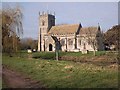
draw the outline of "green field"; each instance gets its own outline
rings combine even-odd
[[[47,52],[41,51],[43,52],[33,52],[32,55],[37,58],[42,58],[40,57],[45,58],[47,57],[48,59],[53,58],[51,59],[55,58],[55,52]],[[59,51],[59,56],[67,55],[68,56],[78,56],[79,57],[84,56],[88,56],[91,57],[89,56],[93,57],[94,56],[92,51],[89,51],[88,54],[83,54],[80,52],[65,52]],[[20,51],[16,54],[15,52],[15,55],[24,57],[28,54],[27,51],[28,50],[22,50],[24,51]],[[106,54],[107,51],[96,51],[96,56],[100,56]],[[111,52],[112,52],[112,51],[111,50]],[[12,53],[12,55],[13,55],[13,54]]]
[[[37,52],[35,53],[33,53],[33,57],[36,58],[50,59],[55,59],[55,52],[38,52],[40,53]],[[59,54],[60,58],[62,56],[75,56],[79,57],[84,56],[91,57],[95,56],[93,54],[93,52],[89,52],[89,54],[83,54],[80,52],[60,52],[59,50]],[[96,56],[100,56],[105,54],[105,51],[98,51],[100,52],[96,52]],[[24,51],[24,53],[25,53],[25,52]]]
[[[39,81],[47,87],[50,88],[117,88],[118,86],[118,69],[117,65],[114,64],[114,66],[110,65],[106,66],[102,66],[93,64],[84,63],[68,61],[57,61],[52,59],[53,58],[54,56],[54,52],[53,54],[43,53],[42,51],[42,54],[34,53],[30,55],[31,54],[23,53],[19,54],[20,57],[14,56],[15,57],[10,57],[6,55],[3,55],[3,65],[5,65],[10,68],[18,71],[22,73],[31,77],[31,78]],[[46,59],[40,58],[41,57],[50,58],[51,56],[51,59]],[[63,55],[69,54],[68,53],[64,53],[60,55],[62,56]],[[75,55],[73,52],[73,54],[69,53],[73,56]],[[38,58],[33,58],[33,57],[37,57]]]

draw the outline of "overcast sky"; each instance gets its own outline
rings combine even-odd
[[[44,11],[47,12],[47,10],[51,11],[51,13],[56,13],[56,24],[77,24],[81,23],[83,27],[96,26],[97,26],[99,22],[99,24],[101,27],[103,31],[105,31],[112,27],[114,25],[118,24],[118,3],[116,2],[78,2],[74,3],[68,2],[55,2],[57,3],[52,2],[48,3],[48,2],[19,2],[15,3],[2,3],[3,7],[8,7],[8,5],[13,7],[14,6],[19,5],[22,9],[24,17],[23,16],[23,20],[24,36],[22,37],[31,37],[35,39],[39,38],[38,37],[38,26],[39,18],[38,20],[39,14],[39,10],[40,12]]]

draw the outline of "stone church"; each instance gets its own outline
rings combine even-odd
[[[54,15],[49,13],[44,13],[44,11],[41,15],[39,12],[39,28],[38,45],[38,51],[53,51],[57,50],[66,51],[76,51],[74,52],[83,51],[95,51],[93,50],[97,51],[104,50],[103,42],[103,38],[100,26],[99,25],[95,27],[91,26],[92,27],[82,27],[82,25],[80,24],[69,24],[59,25],[55,25],[55,13]]]

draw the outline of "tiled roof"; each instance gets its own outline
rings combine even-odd
[[[78,34],[80,35],[89,34],[93,34],[91,35],[96,34],[97,34],[98,28],[99,27],[89,27],[79,28],[79,24],[74,24],[70,25],[64,25],[52,26],[52,27],[48,33],[49,34],[72,34],[77,32],[78,31],[77,35]],[[81,30],[78,30],[79,29]]]
[[[97,34],[98,30],[98,28],[96,27],[84,27],[86,28],[81,28],[79,33],[80,35],[87,34]]]
[[[73,24],[71,25],[64,25],[52,26],[52,27],[48,33],[49,34],[67,34],[76,33],[77,29],[78,31],[79,24]]]

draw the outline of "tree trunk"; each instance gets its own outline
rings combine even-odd
[[[56,50],[56,59],[58,62],[58,50]]]
[[[96,55],[96,51],[94,49],[93,53],[95,57]]]

